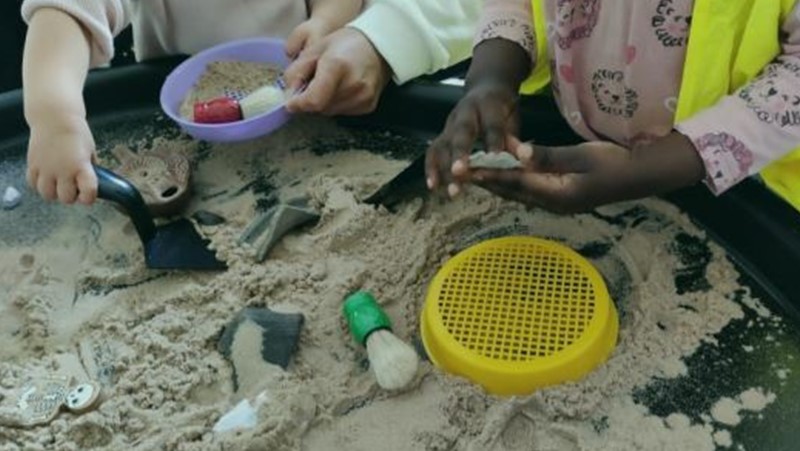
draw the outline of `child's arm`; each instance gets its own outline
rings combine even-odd
[[[310,16],[310,20],[321,20],[326,22],[332,26],[334,30],[340,28],[357,17],[363,8],[363,0],[309,0]]]
[[[517,93],[521,84],[528,76],[536,60],[536,44],[532,26],[533,22],[533,15],[530,1],[520,0],[486,0],[474,41],[474,54],[467,78],[468,87],[489,79],[506,83],[507,87]]]
[[[94,141],[85,118],[86,113],[82,95],[83,86],[88,69],[108,62],[113,55],[113,36],[127,26],[128,18],[122,0],[93,0],[89,1],[61,0],[26,0],[22,7],[22,15],[29,25],[24,54],[23,73],[25,116],[31,130],[28,154],[28,183],[46,199],[72,203],[76,200],[86,204],[92,203],[96,196],[97,182],[91,162],[94,154]]]
[[[530,0],[487,0],[476,40],[472,62],[466,80],[466,95],[451,113],[444,130],[427,151],[426,170],[427,182],[430,189],[435,189],[448,182],[451,195],[457,194],[459,190],[458,183],[453,180],[464,172],[458,169],[458,161],[465,168],[475,141],[480,138],[489,151],[507,150],[515,145],[518,123],[516,107],[520,85],[527,78],[535,61],[535,39],[532,30],[532,13]]]
[[[676,125],[674,131],[662,139],[631,149],[626,149],[611,143],[590,143],[554,149],[523,145],[518,147],[517,154],[523,162],[524,169],[520,171],[476,171],[469,176],[472,181],[504,197],[562,212],[586,211],[603,204],[659,194],[703,181],[718,195],[796,148],[800,143],[800,14],[800,3],[787,19],[781,30],[783,53],[764,69],[762,74],[732,95],[722,98],[717,104]],[[799,176],[796,170],[781,174],[779,189],[787,190],[782,194],[796,193]]]
[[[290,35],[287,40],[286,49],[288,55],[294,58],[305,48],[320,41],[324,37],[341,28],[358,16],[363,7],[364,0],[309,0],[310,18],[298,26]]]
[[[28,183],[48,200],[58,199],[66,203],[73,203],[77,196],[80,202],[89,204],[95,199],[97,182],[91,164],[94,147],[93,139],[85,119],[86,114],[82,96],[83,84],[89,67],[90,57],[90,45],[84,30],[70,15],[54,9],[42,9],[36,12],[29,25],[24,55],[23,72],[25,115],[31,131],[28,155]]]
[[[706,170],[705,183],[716,194],[720,194],[749,176],[761,172],[768,164],[779,159],[800,145],[800,2],[786,20],[781,31],[783,53],[765,68],[761,75],[732,95],[725,97],[714,106],[678,124],[675,128],[690,139],[702,159]],[[800,174],[787,174],[783,182],[798,189]]]
[[[525,143],[517,145],[512,151],[521,162],[521,170],[495,170],[477,169],[466,173],[465,178],[471,182],[510,200],[560,213],[571,213],[584,212],[605,204],[627,200],[637,199],[663,193],[696,183],[704,175],[703,164],[690,140],[681,134],[674,132],[652,144],[631,150],[610,142],[588,142],[577,145],[552,148]]]

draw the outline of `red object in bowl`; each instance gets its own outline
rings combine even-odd
[[[238,101],[228,97],[221,97],[205,102],[197,102],[194,106],[194,122],[198,123],[209,124],[226,123],[238,121],[242,119],[242,113]]]

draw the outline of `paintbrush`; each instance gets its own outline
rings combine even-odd
[[[286,93],[279,83],[275,85],[265,85],[239,100],[225,96],[213,99],[206,102],[197,102],[194,106],[194,122],[199,123],[227,123],[247,119],[267,112],[281,104],[286,100]]]
[[[380,307],[370,293],[363,291],[359,291],[349,296],[344,302],[343,311],[348,323],[350,331],[356,342],[366,347],[370,365],[379,385],[383,388],[389,390],[395,390],[403,388],[413,381],[417,373],[419,358],[415,350],[392,333],[390,320],[384,311]]]

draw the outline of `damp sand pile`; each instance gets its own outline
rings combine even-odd
[[[169,273],[145,270],[139,243],[127,220],[110,206],[70,209],[48,237],[31,244],[5,247],[0,265],[0,409],[14,405],[13,392],[30,376],[55,373],[95,379],[103,386],[105,398],[98,410],[79,416],[64,413],[47,426],[31,429],[0,428],[0,450],[155,449],[346,450],[709,450],[734,444],[737,422],[751,421],[777,397],[765,386],[726,393],[691,412],[652,413],[636,394],[656,380],[678,380],[688,375],[686,360],[703,348],[718,346],[718,333],[753,316],[779,330],[782,322],[737,284],[738,274],[723,252],[673,206],[654,200],[622,204],[575,217],[560,217],[496,199],[475,188],[453,203],[434,198],[410,201],[393,214],[358,202],[406,164],[357,148],[331,152],[316,152],[310,140],[338,133],[328,122],[298,122],[257,143],[206,148],[185,140],[157,140],[151,145],[188,153],[195,163],[195,197],[187,213],[202,209],[225,217],[225,224],[200,228],[231,268],[220,274]],[[590,258],[606,278],[621,315],[619,345],[607,363],[582,381],[547,389],[528,397],[495,398],[462,379],[449,376],[424,363],[418,383],[402,393],[381,392],[369,370],[364,350],[354,345],[339,312],[343,298],[354,289],[370,289],[392,318],[397,336],[414,341],[427,283],[443,262],[467,245],[486,238],[513,233],[558,239]],[[267,364],[254,364],[240,375],[238,392],[233,390],[231,366],[215,347],[222,329],[242,308],[260,306],[302,312],[306,318],[297,353],[287,371]],[[257,213],[278,201],[306,194],[322,216],[318,224],[287,236],[261,265],[253,262],[253,250],[238,246],[237,237]],[[242,399],[252,399],[265,392],[255,428],[236,433],[213,434],[212,425]],[[675,283],[693,272],[703,289]],[[687,254],[683,241],[703,251]]]
[[[193,106],[199,102],[205,102],[222,97],[230,97],[238,100],[266,85],[271,85],[277,82],[281,76],[282,70],[278,65],[251,62],[231,61],[218,61],[209,63],[205,71],[188,94],[181,105],[180,110],[181,116],[189,120],[193,120]]]

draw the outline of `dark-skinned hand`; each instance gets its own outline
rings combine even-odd
[[[434,190],[447,187],[451,196],[457,195],[464,180],[460,180],[453,171],[455,163],[467,165],[469,156],[477,141],[482,141],[487,151],[502,151],[516,146],[519,142],[516,137],[518,125],[518,94],[520,85],[530,71],[530,58],[526,51],[516,43],[500,38],[484,41],[475,48],[472,62],[466,80],[466,94],[450,114],[443,131],[432,143],[426,154],[426,176],[429,189]]]
[[[447,186],[451,196],[457,195],[461,181],[453,171],[457,161],[465,166],[476,142],[481,138],[489,151],[501,151],[519,142],[516,138],[517,128],[517,94],[501,84],[483,83],[470,90],[449,115],[444,131],[433,141],[426,154],[426,165],[427,185],[431,190]]]
[[[547,147],[524,143],[516,146],[512,152],[522,162],[522,168],[513,170],[471,170],[465,165],[457,164],[454,170],[458,176],[507,199],[520,202],[531,207],[538,207],[559,213],[570,213],[583,212],[608,203],[641,198],[666,192],[696,183],[705,175],[704,165],[690,140],[676,131],[652,144],[631,150],[610,142],[589,142],[573,146],[559,147]]]

